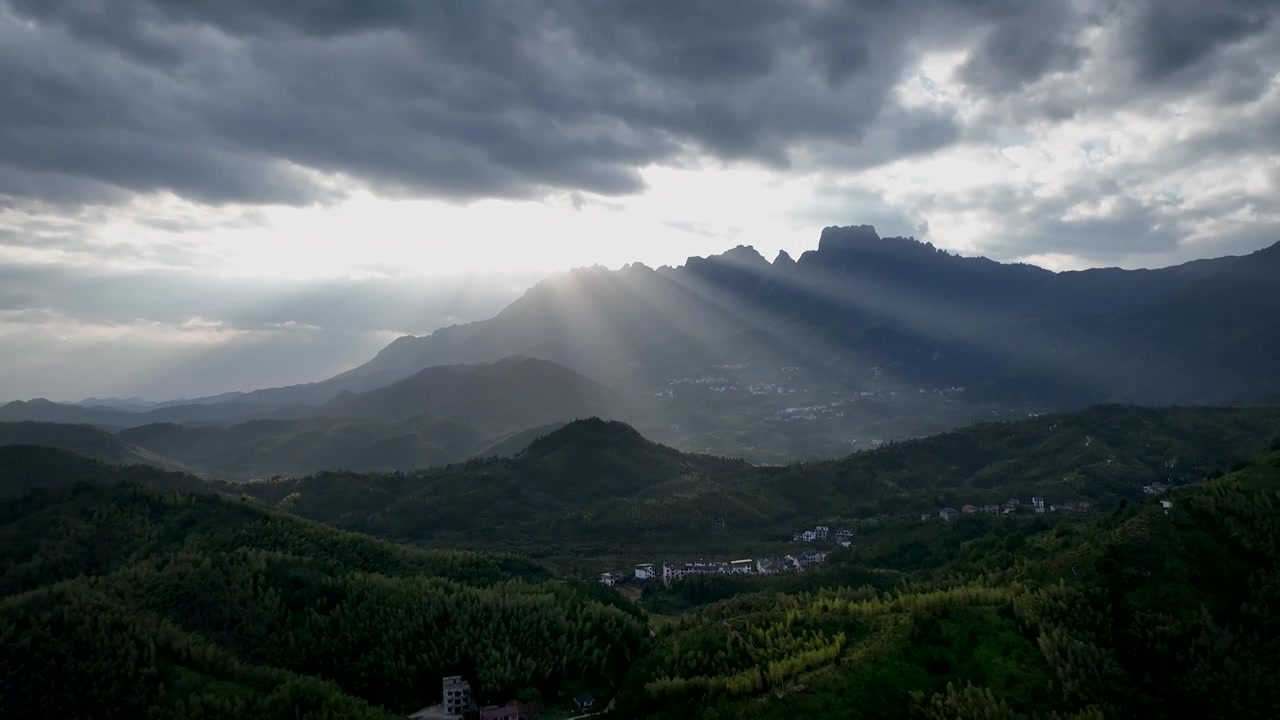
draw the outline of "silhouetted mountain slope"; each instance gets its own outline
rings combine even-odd
[[[824,229],[817,250],[770,264],[749,248],[737,248],[719,256],[690,259],[682,268],[653,270],[637,264],[612,273],[599,268],[582,269],[542,282],[490,320],[443,329],[429,336],[399,338],[353,374],[395,374],[432,364],[489,361],[511,354],[545,357],[622,387],[710,364],[746,362],[805,365],[857,384],[871,376],[870,367],[919,387],[966,386],[975,397],[1037,401],[1054,406],[1113,400],[1133,402],[1234,402],[1275,392],[1280,385],[1279,288],[1266,280],[1280,271],[1280,248],[1155,270],[1128,271],[1105,269],[1056,274],[1039,268],[956,256],[905,238],[880,238],[870,226]],[[1231,373],[1215,371],[1214,361],[1231,357]]]
[[[442,366],[429,368],[392,385],[363,393],[343,393],[323,406],[322,411],[327,415],[405,421],[417,418],[449,419],[478,429],[488,435],[497,435],[547,423],[597,415],[612,416],[627,415],[627,402],[611,390],[567,368],[548,361],[513,356],[491,364],[472,366]]]
[[[272,407],[231,402],[210,404],[192,402],[179,404],[162,404],[146,410],[132,410],[97,405],[89,406],[37,399],[29,401],[14,401],[0,406],[0,421],[31,421],[90,425],[110,429],[129,428],[148,424],[168,422],[231,423],[256,418],[275,418],[280,419],[308,417],[315,414],[315,408],[302,406]]]
[[[475,458],[502,457],[513,457],[522,451],[538,438],[551,433],[563,427],[566,423],[558,422],[511,433],[493,440],[482,449],[472,453],[471,457]]]
[[[115,435],[93,426],[38,422],[0,422],[0,446],[19,445],[30,445],[51,447],[69,450],[106,463],[123,464],[143,463],[173,468],[175,464],[161,456],[130,444]]]
[[[119,431],[120,439],[179,460],[195,469],[226,476],[267,476],[275,474],[303,474],[326,469],[373,470],[403,470],[442,464],[464,457],[481,447],[486,437],[473,428],[447,420],[424,420],[412,422],[362,421],[322,417],[299,420],[256,420],[224,427],[200,425],[152,424]]]

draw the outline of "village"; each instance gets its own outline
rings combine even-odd
[[[936,510],[936,516],[947,522],[962,515],[979,514],[990,514],[1011,515],[1027,509],[1034,513],[1057,512],[1087,512],[1093,507],[1090,501],[1076,501],[1057,504],[1048,504],[1043,496],[1033,496],[1028,503],[1024,503],[1021,498],[1011,498],[1002,503],[990,503],[981,505],[965,504],[958,510],[953,507],[946,507]],[[921,521],[927,521],[935,517],[935,512],[923,512],[920,516]]]
[[[804,552],[789,553],[779,557],[722,561],[703,560],[637,564],[630,575],[612,572],[601,573],[599,583],[612,588],[624,582],[641,583],[660,581],[667,584],[692,576],[772,575],[801,572],[824,562],[827,556],[827,551],[816,550]],[[793,533],[793,542],[813,543],[828,540],[832,535],[827,525]],[[850,547],[854,538],[853,530],[839,529],[834,534],[835,543],[842,547]]]
[[[1009,515],[1028,510],[1034,513],[1057,512],[1071,512],[1082,513],[1093,509],[1093,503],[1089,501],[1074,501],[1054,504],[1048,503],[1044,497],[1034,495],[1027,504],[1019,497],[1010,498],[1002,503],[989,503],[981,505],[969,504],[962,505],[958,510],[953,507],[945,507],[937,509],[933,512],[922,512],[919,517],[922,522],[932,520],[935,516],[948,521],[963,515],[978,514],[992,514]],[[1171,487],[1159,481],[1142,486],[1143,494],[1151,496],[1164,495]],[[1167,509],[1172,506],[1172,502],[1162,501],[1162,505]]]

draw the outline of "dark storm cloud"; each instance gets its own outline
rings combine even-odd
[[[1276,4],[1273,0],[1216,0],[1212,2],[1197,0],[1143,0],[1132,4],[1126,11],[1133,13],[1127,27],[1134,53],[1134,61],[1140,77],[1148,81],[1160,81],[1208,61],[1220,47],[1238,42],[1265,30],[1277,15]]]
[[[1048,73],[1069,71],[1077,69],[1087,52],[1080,44],[1080,35],[1088,20],[1074,5],[1063,2],[1028,3],[1011,11],[1003,22],[991,28],[960,68],[960,77],[967,85],[987,92],[998,93],[1014,91],[1039,80]]]
[[[642,189],[638,168],[653,162],[677,162],[689,150],[787,168],[799,162],[858,169],[944,146],[962,136],[955,118],[943,110],[901,108],[890,92],[923,50],[979,44],[962,75],[982,92],[1004,92],[1080,62],[1077,33],[1086,21],[1063,0],[1032,4],[1001,0],[886,2],[477,2],[304,2],[0,0],[0,61],[7,70],[0,92],[0,195],[62,203],[113,202],[124,192],[167,190],[201,202],[304,203],[328,199],[327,185],[306,169],[356,178],[386,192],[460,199],[534,196],[553,188],[619,195]],[[1216,36],[1193,43],[1196,54],[1234,37],[1225,26]]]

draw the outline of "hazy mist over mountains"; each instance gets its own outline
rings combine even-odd
[[[1280,718],[1280,2],[1276,0],[292,0],[0,0],[0,718],[342,720],[882,720],[1228,720]]]
[[[1063,272],[952,254],[911,238],[883,237],[866,225],[825,228],[816,247],[794,258],[783,252],[771,261],[746,246],[656,269],[635,262],[618,269],[582,268],[543,279],[489,318],[395,338],[364,363],[318,382],[158,403],[121,400],[71,405],[38,400],[0,405],[0,420],[85,424],[118,432],[129,443],[197,470],[243,474],[306,472],[328,467],[405,469],[460,460],[514,433],[589,416],[626,420],[650,437],[684,448],[771,463],[830,457],[904,438],[926,435],[980,420],[1007,419],[1104,403],[1167,405],[1235,405],[1274,402],[1280,395],[1280,295],[1271,279],[1280,273],[1280,244],[1254,253],[1143,271],[1109,269]]]

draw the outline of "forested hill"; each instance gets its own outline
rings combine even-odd
[[[201,718],[390,718],[440,700],[440,677],[458,672],[470,678],[479,701],[500,703],[517,696],[558,698],[561,692],[591,691],[607,696],[635,658],[644,632],[639,613],[614,599],[596,600],[590,592],[546,579],[540,567],[514,557],[409,549],[325,527],[235,498],[182,494],[137,486],[86,483],[0,503],[0,717]]]
[[[567,549],[596,552],[623,544],[636,551],[670,545],[789,538],[794,528],[880,515],[906,516],[947,506],[1000,502],[1012,496],[1042,495],[1057,503],[1088,500],[1109,505],[1143,496],[1143,486],[1156,481],[1175,486],[1192,483],[1264,450],[1280,433],[1280,408],[1206,409],[1152,409],[1106,406],[1073,413],[975,426],[930,438],[894,444],[836,461],[763,468],[719,457],[682,453],[647,440],[627,425],[591,419],[572,423],[537,440],[515,458],[491,458],[413,472],[381,474],[329,473],[247,486],[259,499],[313,519],[390,538],[442,544],[460,543],[520,548],[523,553]]]
[[[747,579],[724,599],[660,621],[605,591],[548,580],[539,566],[511,556],[409,549],[302,520],[235,496],[192,495],[129,484],[83,483],[0,501],[0,717],[392,718],[439,700],[441,675],[459,673],[469,678],[481,703],[528,697],[552,703],[582,691],[613,699],[618,718],[778,719],[800,717],[1089,720],[1108,718],[1270,718],[1280,706],[1280,625],[1273,608],[1280,606],[1280,521],[1280,446],[1225,477],[1171,491],[1167,510],[1154,499],[1126,502],[1093,516],[965,517],[951,523],[889,522],[869,529],[857,548],[838,552],[807,590],[788,589],[800,576]],[[906,571],[876,548],[891,547],[897,537],[951,545],[951,551]]]
[[[779,593],[790,578],[750,580],[756,590],[701,607],[663,626],[633,670],[618,703],[624,718],[681,718],[910,717],[925,720],[1040,718],[1046,720],[1272,718],[1280,708],[1280,615],[1280,521],[1280,452],[1273,452],[1229,475],[1170,495],[1168,510],[1154,499],[1126,504],[1091,520],[1075,517],[1018,520],[978,516],[947,523],[881,528],[877,534],[966,535],[952,557],[969,556],[970,562],[918,568],[910,583],[878,588],[863,584],[878,568],[876,555],[855,549],[835,561],[845,567],[826,576],[827,586],[807,592]]]
[[[0,446],[0,498],[18,495],[31,490],[53,490],[83,482],[119,483],[126,482],[182,491],[229,491],[231,486],[217,481],[209,482],[188,474],[143,464],[123,465],[105,462],[64,448],[28,445]]]

